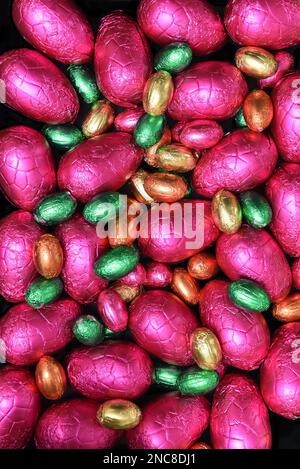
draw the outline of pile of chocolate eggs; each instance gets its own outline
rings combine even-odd
[[[294,70],[300,43],[300,4],[298,0],[228,0],[223,10],[204,0],[139,0],[135,16],[123,10],[112,11],[98,19],[95,32],[84,12],[73,0],[12,0],[12,20],[27,46],[0,54],[0,103],[12,110],[16,124],[0,130],[0,189],[8,202],[0,220],[0,296],[4,306],[0,321],[0,448],[103,449],[125,446],[132,449],[268,449],[272,447],[271,412],[290,420],[300,418],[300,70]],[[19,125],[25,117],[29,125]]]

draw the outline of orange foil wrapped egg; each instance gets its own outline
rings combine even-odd
[[[60,243],[58,239],[54,236],[50,234],[44,234],[37,240],[34,246],[34,260],[35,266],[38,272],[45,278],[50,279],[59,276],[62,269],[63,263],[63,251]]]
[[[49,400],[57,400],[61,398],[65,391],[66,387],[66,377],[65,372],[61,364],[57,360],[50,356],[43,356],[37,364],[35,373],[36,383],[39,390],[44,397]]]

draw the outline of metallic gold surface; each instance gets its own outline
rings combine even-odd
[[[144,187],[146,191],[155,201],[160,202],[167,202],[171,203],[182,199],[185,195],[188,187],[187,184],[183,178],[177,175],[163,172],[161,173],[151,173],[146,177],[144,183]]]
[[[148,173],[142,169],[140,169],[131,177],[130,182],[130,188],[132,193],[137,200],[142,203],[149,204],[153,203],[154,201],[152,197],[147,193],[144,187],[144,184],[145,180],[149,173]]]
[[[97,412],[97,418],[98,422],[107,428],[118,430],[127,430],[136,427],[139,423],[142,417],[141,411],[139,407],[133,402],[121,399],[113,399],[101,404]]]
[[[272,101],[270,97],[267,93],[262,90],[254,90],[249,93],[244,102],[243,107],[243,114],[248,127],[252,130],[257,132],[261,132],[267,128],[270,124],[273,118],[273,106]]]
[[[170,144],[172,139],[172,135],[170,129],[166,127],[165,126],[161,139],[154,145],[146,149],[145,150],[145,161],[151,166],[156,166],[156,159],[155,155],[157,151],[161,146],[165,145]]]
[[[278,63],[274,57],[270,52],[259,47],[248,46],[246,47],[242,47],[237,50],[235,57],[235,62],[237,67],[244,73],[249,76],[256,78],[266,78],[274,75],[278,67]]]
[[[212,203],[212,214],[213,220],[217,227],[223,232],[230,234],[234,233],[238,231],[241,225],[242,221],[242,213],[240,205],[238,200],[235,195],[227,190],[222,189],[217,192],[213,198]]]
[[[66,377],[65,372],[61,364],[57,360],[50,356],[43,356],[37,364],[35,372],[36,383],[39,390],[44,397],[49,400],[56,400],[61,398],[65,391],[66,387]]]
[[[151,75],[146,84],[143,95],[143,104],[145,112],[154,116],[161,115],[164,113],[171,99],[172,99],[174,87],[172,77],[169,72],[162,70]]]
[[[58,239],[54,236],[50,234],[44,234],[37,240],[34,246],[34,260],[35,266],[40,275],[48,279],[50,279],[59,276],[62,269],[63,263],[63,251],[60,243]]]
[[[94,137],[100,135],[106,131],[112,124],[114,120],[114,111],[112,107],[108,101],[104,100],[100,100],[92,105],[90,110],[84,120],[82,126],[82,131],[84,135],[88,138]]]
[[[284,299],[278,303],[273,305],[272,311],[273,317],[279,321],[283,322],[300,321],[300,293],[295,293],[288,296]]]
[[[142,292],[142,286],[137,286],[129,285],[119,282],[121,281],[116,281],[116,282],[112,284],[111,288],[113,288],[121,297],[126,303],[129,303],[139,296]]]
[[[183,173],[191,171],[195,168],[198,160],[197,154],[193,151],[185,146],[180,144],[168,144],[160,146],[156,152],[151,159],[146,159],[147,163],[153,166],[161,168],[168,171],[173,171]]]
[[[210,329],[203,327],[195,329],[192,335],[190,340],[192,353],[194,359],[197,364],[201,369],[212,370],[216,370],[220,364],[222,359],[222,352],[220,344],[218,339],[214,333]]]
[[[206,280],[212,278],[218,271],[218,265],[216,260],[214,256],[207,252],[203,252],[193,255],[188,261],[187,269],[190,275],[195,278],[202,280]]]

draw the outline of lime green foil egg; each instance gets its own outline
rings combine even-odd
[[[228,287],[228,293],[231,300],[234,304],[243,308],[258,312],[262,312],[267,310],[270,306],[270,300],[268,295],[265,290],[255,283],[251,281],[247,280],[239,280],[230,283]]]
[[[172,43],[161,49],[156,55],[154,61],[154,66],[156,70],[164,70],[170,73],[177,73],[183,70],[191,63],[192,59],[192,51],[190,47],[185,43],[180,42],[176,43]]]
[[[134,135],[135,141],[137,145],[143,148],[148,148],[154,145],[161,139],[165,125],[165,117],[162,115],[153,116],[149,114],[144,114],[139,120],[136,126],[134,131]]]
[[[58,277],[50,279],[46,279],[42,277],[36,280],[30,284],[26,291],[25,295],[25,299],[28,305],[36,309],[40,308],[45,305],[49,304],[53,302],[59,298],[63,290],[63,286],[62,281]]]
[[[240,200],[242,211],[243,216],[246,222],[255,228],[263,228],[267,226],[271,221],[272,215],[272,211],[270,206],[268,202],[265,197],[258,193],[254,191],[248,191],[240,194]]]
[[[117,192],[108,192],[95,197],[86,204],[83,211],[83,215],[86,221],[92,224],[96,224],[101,221],[102,222],[108,222],[113,219],[118,215],[125,210],[126,206],[125,199]]]
[[[217,371],[203,370],[191,370],[181,374],[177,380],[177,388],[180,393],[184,395],[197,395],[206,394],[211,391],[217,386],[219,379]]]
[[[177,386],[177,380],[181,373],[182,373],[182,369],[180,367],[174,366],[156,366],[153,372],[153,382],[160,387],[168,389],[173,389],[175,390]]]
[[[43,225],[55,225],[61,222],[69,219],[74,213],[77,205],[76,201],[69,192],[61,192],[59,193],[53,194],[46,197],[39,203],[34,211],[34,217],[37,222]]]
[[[43,128],[42,132],[52,147],[62,151],[66,151],[72,149],[84,140],[84,136],[80,129],[73,125],[50,125]]]
[[[84,65],[70,65],[68,68],[68,73],[71,81],[76,90],[82,98],[84,102],[88,104],[92,104],[96,101],[100,99],[102,95],[97,85],[96,80],[94,74],[88,66]]]
[[[94,270],[97,275],[109,281],[116,280],[121,277],[132,271],[136,266],[139,260],[139,256],[138,252],[134,247],[128,246],[119,246],[114,248],[105,254],[100,257],[96,262],[94,266]]]

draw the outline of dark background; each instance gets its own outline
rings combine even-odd
[[[300,421],[289,421],[271,413],[271,419],[273,443],[273,449],[300,449]],[[121,8],[125,10],[134,17],[135,15],[136,7],[140,0],[76,0],[85,11],[96,33],[101,17],[108,12]],[[31,46],[25,42],[16,29],[13,23],[11,15],[11,0],[0,0],[0,54],[8,50],[23,47],[31,48]],[[39,130],[42,128],[43,124],[31,120],[0,104],[0,129],[8,127],[12,125],[27,125]],[[221,51],[209,57],[214,59],[227,60],[233,61],[234,54],[237,47],[230,40]],[[0,218],[14,209],[6,200],[0,192]],[[225,132],[228,132],[236,127],[233,119],[222,122]],[[222,13],[226,0],[209,0]],[[271,330],[272,331],[280,325],[267,314],[266,319]],[[0,301],[0,316],[4,313],[10,305],[1,298]],[[296,60],[296,69],[300,69],[300,50],[294,49],[293,53]],[[86,113],[87,106],[81,102],[81,111],[77,123],[79,126],[83,115]],[[209,442],[209,433],[206,432],[200,440]],[[248,80],[249,88],[256,88],[255,81]],[[258,371],[248,373],[257,381]],[[74,394],[69,388],[65,397],[69,397]],[[67,67],[58,63],[59,68],[65,71]],[[63,359],[65,352],[57,357]],[[45,406],[49,405],[49,402],[44,401]],[[206,58],[196,60],[207,60],[207,56]],[[91,312],[91,306],[87,309]],[[72,343],[68,348],[73,347]],[[152,46],[155,51],[155,46]]]

